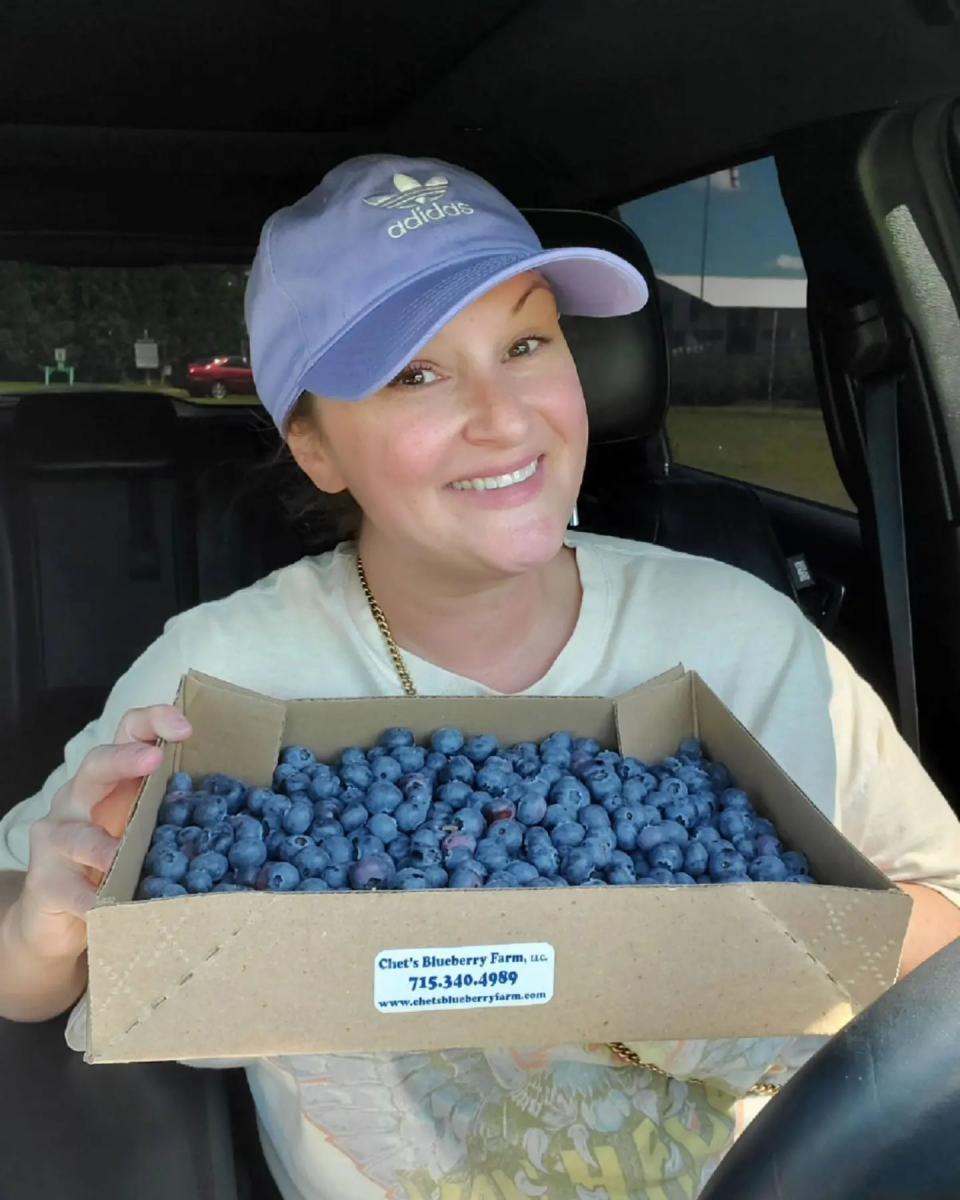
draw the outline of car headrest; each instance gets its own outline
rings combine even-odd
[[[523,212],[547,249],[566,246],[596,247],[613,252],[634,265],[649,283],[650,299],[642,311],[613,319],[564,316],[561,322],[578,369],[587,404],[591,444],[605,444],[651,436],[661,430],[665,419],[669,392],[668,360],[656,282],[649,259],[638,237],[623,223],[602,214],[573,210],[528,209]]]

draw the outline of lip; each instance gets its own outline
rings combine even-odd
[[[460,490],[450,487],[445,489],[457,505],[469,505],[470,511],[487,510],[506,510],[519,508],[533,501],[542,493],[546,471],[545,454],[537,457],[538,469],[525,481],[505,488],[476,490],[472,489]],[[527,465],[531,460],[519,463],[515,470]]]
[[[543,454],[531,454],[524,458],[516,461],[510,465],[495,467],[486,467],[468,474],[461,475],[452,480],[445,486],[452,489],[453,483],[480,478],[488,478],[511,474],[530,465],[535,460],[542,466]]]

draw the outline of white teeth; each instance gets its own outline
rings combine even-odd
[[[456,490],[492,490],[506,487],[523,482],[531,477],[539,467],[539,459],[535,459],[530,464],[512,473],[491,477],[475,478],[467,480],[456,481],[450,485]]]

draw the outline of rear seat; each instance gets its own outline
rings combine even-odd
[[[100,711],[111,684],[157,635],[168,617],[199,602],[223,596],[324,545],[310,542],[285,519],[274,467],[278,437],[261,409],[190,405],[162,395],[93,391],[29,394],[0,425],[11,427],[0,507],[0,748],[6,767],[0,774],[0,812],[37,789],[61,759],[64,742]],[[578,365],[590,411],[591,444],[579,511],[583,529],[652,541],[731,562],[791,595],[786,565],[755,494],[746,487],[721,482],[696,485],[670,477],[662,433],[669,393],[668,366],[655,288],[650,304],[641,313],[600,321],[565,317],[564,326]],[[650,262],[635,235],[616,220],[589,213],[543,210],[527,213],[546,245],[597,245],[627,257],[652,281]]]

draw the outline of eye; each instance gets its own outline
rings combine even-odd
[[[520,339],[512,345],[508,352],[508,357],[513,358],[528,356],[534,353],[543,345],[549,342],[550,339],[540,336],[531,335]]]
[[[394,377],[387,386],[391,387],[401,387],[414,388],[428,385],[437,381],[439,377],[437,372],[425,364],[411,363]]]

